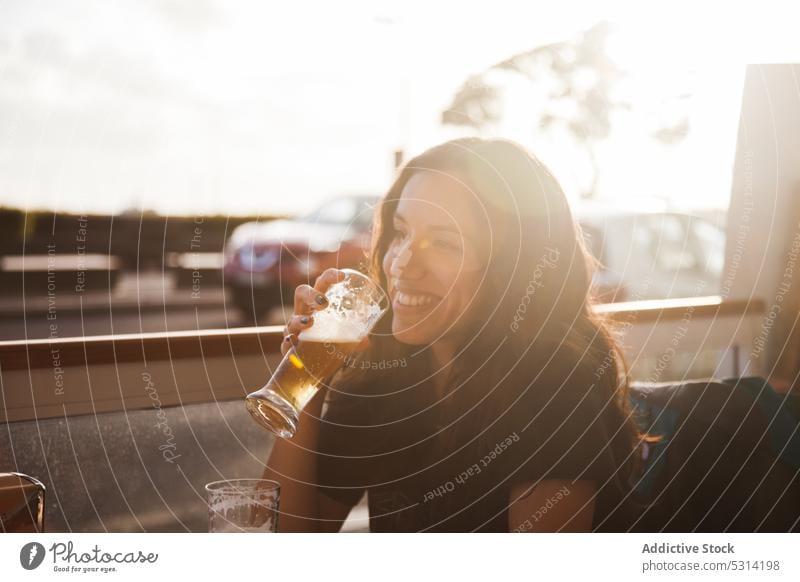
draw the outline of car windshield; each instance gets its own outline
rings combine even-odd
[[[312,212],[299,219],[304,222],[335,224],[349,224],[353,223],[361,225],[369,224],[373,218],[371,199],[365,198],[341,198],[329,201],[324,204]]]

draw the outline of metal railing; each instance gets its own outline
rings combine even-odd
[[[280,358],[281,327],[267,327],[140,334],[0,342],[0,423],[153,407],[153,393],[156,386],[159,407],[238,399],[263,383]],[[759,359],[749,357],[766,308],[761,300],[723,301],[718,295],[675,300],[659,300],[599,305],[596,310],[619,323],[622,343],[637,380],[670,380],[664,372],[669,367],[660,365],[670,354],[712,352],[714,361],[713,375],[760,374]]]

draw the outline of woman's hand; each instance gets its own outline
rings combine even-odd
[[[322,495],[317,488],[317,450],[322,409],[326,394],[326,382],[322,382],[318,391],[301,411],[297,431],[291,439],[277,439],[272,449],[262,477],[281,482],[281,513],[278,525],[280,532],[294,531],[311,532],[324,530],[338,531],[351,509]],[[285,355],[293,345],[297,345],[299,333],[313,325],[315,312],[326,307],[328,303],[324,294],[331,285],[343,279],[347,275],[336,269],[328,269],[316,279],[314,286],[301,285],[296,288],[294,298],[294,313],[287,324],[280,352]]]
[[[285,329],[284,337],[281,346],[281,351],[284,356],[292,345],[297,345],[299,333],[314,324],[314,312],[327,306],[328,301],[324,294],[331,285],[343,279],[346,274],[336,269],[328,269],[317,278],[313,287],[306,284],[300,285],[295,289],[294,298],[294,312]]]
[[[508,512],[509,532],[591,532],[594,518],[595,500],[597,496],[597,489],[594,481],[588,480],[545,479],[536,484],[516,484],[512,487]]]
[[[314,312],[327,307],[328,303],[325,293],[330,286],[344,279],[347,275],[341,270],[330,268],[325,271],[317,278],[313,287],[306,284],[300,285],[296,288],[294,296],[294,312],[285,329],[284,336],[281,346],[281,352],[284,356],[291,346],[297,346],[299,333],[312,326],[314,322]],[[358,350],[366,348],[370,343],[366,336]]]

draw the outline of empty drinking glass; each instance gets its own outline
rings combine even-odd
[[[276,481],[260,479],[236,479],[215,481],[206,485],[209,511],[209,532],[216,533],[245,532],[249,533],[268,532],[277,532],[277,527],[280,486]]]
[[[387,294],[366,275],[350,269],[342,269],[345,278],[329,287],[325,294],[328,300],[328,306],[314,313],[314,324],[300,333],[298,337],[298,345],[290,348],[267,384],[261,389],[248,395],[246,402],[247,409],[260,424],[281,437],[290,438],[296,431],[299,413],[318,390],[321,383],[332,376],[353,354],[389,306]]]

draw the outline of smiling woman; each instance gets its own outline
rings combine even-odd
[[[407,361],[405,368],[347,366],[308,407],[295,440],[276,443],[265,475],[291,481],[284,489],[282,529],[335,530],[364,493],[368,494],[371,531],[571,531],[628,529],[631,504],[627,483],[635,464],[638,436],[626,408],[627,380],[621,355],[602,320],[593,314],[590,287],[592,265],[561,188],[547,169],[522,147],[510,141],[469,138],[444,143],[416,157],[403,168],[379,207],[373,238],[370,275],[391,295],[392,307],[373,329],[369,346],[356,357],[370,362]],[[334,270],[319,279],[314,287],[298,288],[295,316],[288,328],[294,333],[313,324],[314,299],[337,274]]]
[[[452,338],[467,331],[469,320],[466,316],[480,286],[486,260],[487,242],[484,235],[490,231],[474,194],[460,181],[444,173],[427,172],[414,174],[407,182],[397,203],[388,232],[391,240],[381,264],[388,283],[388,292],[393,301],[392,333],[399,342],[412,345],[432,344],[443,345],[444,336]],[[451,358],[443,353],[443,362]]]

